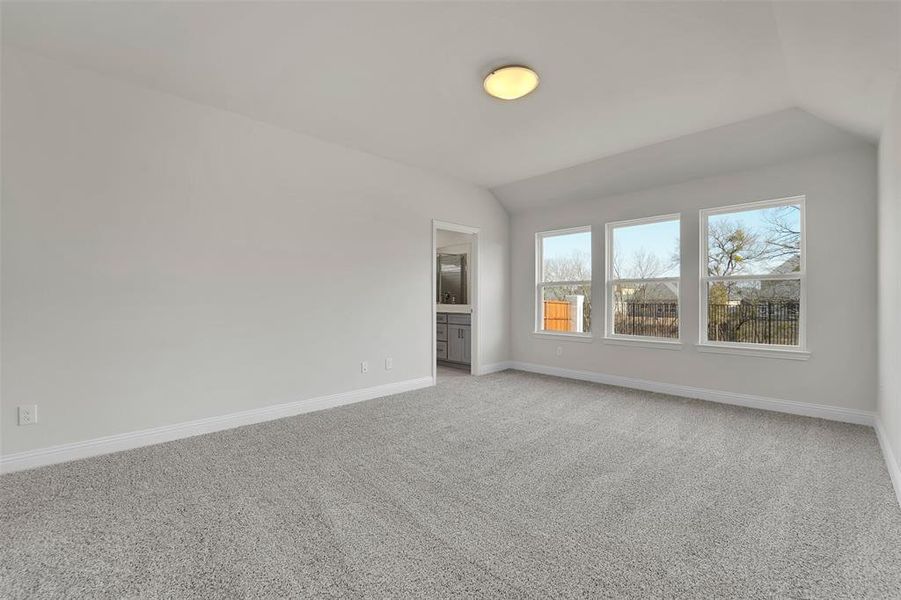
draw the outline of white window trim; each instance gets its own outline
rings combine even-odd
[[[593,336],[589,333],[566,332],[552,331],[535,331],[531,334],[538,339],[546,339],[553,340],[553,339],[587,343],[593,341]]]
[[[681,256],[681,213],[668,214],[606,223],[605,228],[605,315],[604,342],[619,345],[628,345],[675,350],[681,349],[682,327],[681,311],[682,307]],[[680,231],[680,264],[678,277],[653,278],[645,279],[613,278],[613,232],[614,228],[650,224],[675,220],[679,223]],[[631,283],[630,282],[677,283],[677,320],[679,324],[679,337],[675,339],[618,334],[614,333],[614,309],[613,292],[616,283]]]
[[[533,335],[537,337],[560,338],[576,341],[591,341],[593,336],[591,331],[582,333],[574,332],[546,331],[542,330],[544,304],[542,291],[545,286],[576,285],[582,285],[587,283],[593,294],[592,281],[543,282],[543,242],[544,238],[577,233],[589,233],[593,248],[593,240],[592,229],[590,225],[538,232],[535,235],[535,250],[536,254],[535,271],[535,317]],[[594,272],[594,265],[592,264],[592,276]]]
[[[781,358],[793,360],[806,360],[811,356],[807,344],[807,306],[806,195],[787,197],[700,210],[699,318],[698,343],[695,348],[701,352],[706,352],[770,358]],[[800,271],[795,273],[758,275],[707,276],[708,258],[708,218],[712,215],[743,212],[787,205],[796,204],[800,206],[800,223],[801,227],[800,244]],[[708,283],[712,281],[769,280],[785,280],[795,279],[800,281],[799,326],[799,346],[793,346],[711,341],[707,339],[708,323]]]
[[[640,336],[618,336],[616,337],[605,337],[602,343],[613,345],[648,348],[666,350],[682,350],[683,344],[677,340],[666,341],[662,338],[655,338]]]
[[[721,342],[716,344],[704,343],[699,343],[695,345],[697,351],[704,353],[713,353],[737,356],[746,356],[764,358],[786,359],[791,360],[809,360],[810,356],[810,352],[798,349],[793,346],[783,346],[775,345],[765,348],[753,345]]]

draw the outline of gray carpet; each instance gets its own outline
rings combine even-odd
[[[901,515],[872,429],[509,371],[487,377],[440,377],[438,387],[224,432],[0,478],[0,598],[175,598],[384,597],[825,598],[901,598]]]

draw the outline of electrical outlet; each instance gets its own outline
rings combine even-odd
[[[362,362],[361,363],[361,373],[365,374],[368,373],[368,362],[364,361]]]
[[[563,347],[561,346],[557,346],[555,352],[557,357],[558,356],[562,356],[563,354]]]
[[[18,425],[23,426],[37,423],[37,405],[18,406]]]
[[[385,362],[385,370],[391,370],[393,366],[393,359],[390,357],[386,357]]]

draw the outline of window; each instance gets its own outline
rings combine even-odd
[[[702,344],[737,347],[770,347],[776,349],[803,350],[805,345],[805,310],[804,197],[784,199],[701,211],[702,250],[701,254],[700,319],[700,340]]]
[[[679,341],[680,223],[679,214],[607,224],[607,302],[606,337],[636,340],[665,341]]]
[[[589,226],[571,229],[538,233],[536,239],[536,332],[589,336],[591,329],[591,231]]]

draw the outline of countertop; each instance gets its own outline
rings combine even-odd
[[[471,305],[465,304],[437,304],[435,311],[437,313],[461,313],[470,314],[472,311]]]

